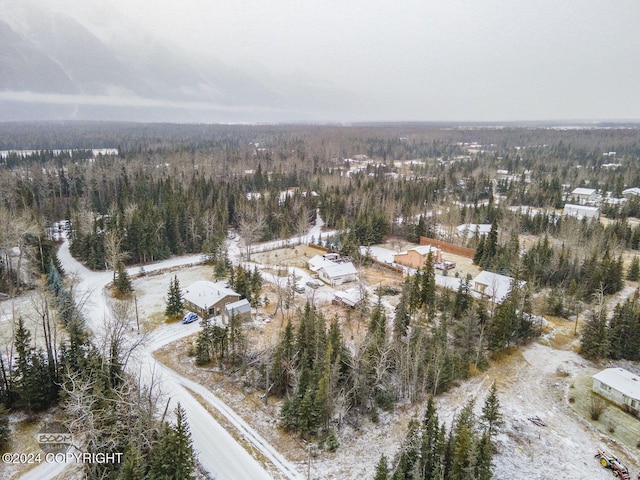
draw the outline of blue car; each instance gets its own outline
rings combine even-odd
[[[191,323],[199,319],[198,315],[192,312],[187,312],[184,316],[182,320],[182,323],[185,324]]]

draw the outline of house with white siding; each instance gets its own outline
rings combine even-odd
[[[638,416],[640,415],[640,377],[637,375],[622,368],[615,367],[606,369],[593,376],[592,391],[602,396],[628,411]]]
[[[572,216],[577,218],[581,220],[582,218],[591,219],[599,219],[599,208],[590,206],[570,204],[565,204],[563,211],[563,216]]]
[[[576,188],[571,192],[570,197],[580,204],[584,204],[596,202],[597,198],[597,190],[588,188],[584,188],[578,187],[580,188]]]

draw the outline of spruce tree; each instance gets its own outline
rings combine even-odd
[[[165,311],[165,316],[169,318],[175,318],[183,314],[184,308],[182,294],[177,276],[174,277],[170,284],[167,301],[167,305]]]
[[[123,456],[122,465],[118,473],[117,480],[145,480],[146,461],[143,455],[135,441],[130,441],[129,445]]]
[[[8,414],[9,416],[9,411],[2,402],[0,405],[0,452],[2,452],[4,445],[8,443],[11,439],[11,431],[9,427],[9,421]]]
[[[610,349],[609,334],[607,324],[606,309],[603,301],[589,316],[581,332],[581,337],[580,353],[586,358],[595,360],[606,357]]]
[[[627,279],[631,281],[637,281],[640,277],[640,260],[638,256],[634,256],[634,257],[629,268],[627,276]]]
[[[422,477],[426,480],[431,480],[431,475],[436,464],[440,462],[438,447],[439,421],[435,404],[432,396],[430,396],[427,405],[421,429],[421,453],[420,457]]]
[[[490,440],[493,438],[503,424],[502,415],[500,411],[500,403],[497,394],[497,388],[495,380],[491,386],[489,393],[486,398],[482,410],[482,414],[480,418],[481,422],[485,428],[485,431]]]
[[[493,454],[491,440],[486,431],[477,443],[476,447],[474,473],[474,480],[491,480],[493,476],[492,465],[492,460]]]
[[[123,297],[128,296],[133,290],[131,281],[123,264],[120,262],[116,270],[116,277],[114,282],[114,286],[116,290],[118,296]]]
[[[179,480],[184,480],[193,478],[193,474],[195,467],[195,460],[190,431],[186,421],[184,409],[178,404],[175,410],[176,420],[175,426],[165,423],[161,431],[160,438],[153,448],[151,466],[147,478],[162,480],[166,479]]]
[[[179,403],[175,410],[176,419],[175,426],[173,430],[173,447],[174,459],[176,466],[173,478],[178,480],[191,478],[195,467],[195,460],[190,430],[186,418],[186,413]]]
[[[382,454],[376,468],[374,480],[389,480],[389,468],[387,462],[386,455]]]

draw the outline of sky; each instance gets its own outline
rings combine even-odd
[[[32,0],[70,14],[101,35],[113,39],[155,37],[186,55],[205,60],[212,58],[267,79],[292,78],[310,84],[338,89],[357,100],[345,117],[332,120],[420,121],[619,120],[640,119],[640,2],[636,0],[324,0],[180,0]]]

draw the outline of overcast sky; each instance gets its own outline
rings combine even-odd
[[[248,71],[268,75],[290,75],[312,83],[337,87],[358,96],[362,103],[362,119],[355,110],[347,120],[460,120],[481,121],[583,119],[640,119],[640,0],[224,0],[39,0],[50,7],[65,10],[104,36],[142,36],[143,31],[196,57],[213,57]]]

